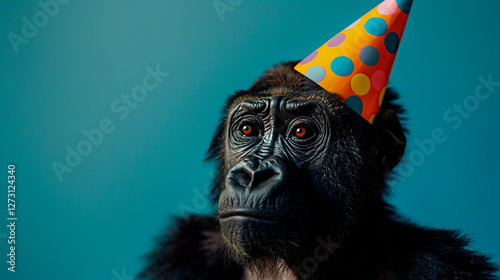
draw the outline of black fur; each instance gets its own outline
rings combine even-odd
[[[190,215],[184,218],[177,218],[173,227],[164,235],[158,239],[159,249],[149,255],[149,266],[141,273],[140,277],[157,280],[164,279],[174,280],[189,279],[240,279],[243,272],[241,268],[232,263],[225,260],[221,250],[221,234],[218,228],[218,221],[213,217],[207,217],[194,215]]]
[[[469,248],[470,239],[457,231],[425,228],[413,224],[398,216],[384,198],[389,171],[395,163],[387,162],[388,168],[378,168],[377,162],[387,160],[372,150],[364,148],[365,131],[375,131],[380,124],[375,120],[373,126],[342,107],[341,103],[335,101],[339,96],[328,93],[292,68],[298,62],[287,62],[271,68],[246,91],[239,91],[229,97],[223,110],[223,115],[207,154],[207,159],[217,162],[218,172],[214,179],[211,200],[216,203],[221,193],[227,172],[223,157],[225,148],[223,142],[226,125],[226,116],[231,107],[241,99],[278,95],[302,97],[314,96],[333,106],[330,110],[339,112],[338,122],[348,121],[353,127],[348,135],[339,135],[339,139],[353,139],[339,144],[340,149],[350,150],[352,154],[349,158],[331,159],[317,173],[311,174],[312,182],[302,182],[320,188],[331,188],[334,195],[320,195],[307,198],[318,201],[318,206],[312,206],[312,210],[324,214],[311,217],[311,235],[301,244],[290,245],[296,241],[289,236],[283,236],[283,244],[294,249],[277,253],[281,259],[258,259],[246,258],[234,251],[222,235],[217,213],[210,217],[192,215],[183,219],[179,218],[167,234],[160,238],[158,249],[148,256],[148,265],[138,277],[146,279],[244,279],[245,271],[253,270],[257,276],[264,277],[270,273],[259,273],[259,270],[295,271],[298,279],[438,279],[443,280],[496,279],[497,267],[485,256]],[[382,104],[381,112],[386,109],[394,111],[403,120],[404,108],[397,104],[397,94],[389,88]],[[315,261],[318,267],[307,271],[303,264],[317,253],[314,248],[320,248],[321,256],[325,260]],[[356,166],[371,166],[369,171],[357,171]],[[355,189],[360,181],[364,183],[359,190],[346,190],[345,185]],[[343,165],[337,170],[330,169],[340,161]],[[393,148],[380,146],[384,154]],[[330,200],[328,207],[321,208],[325,200]],[[375,136],[373,142],[386,141]],[[373,158],[374,162],[367,162],[366,158]],[[345,209],[337,214],[336,209]]]

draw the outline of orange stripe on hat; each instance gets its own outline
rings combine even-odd
[[[390,74],[409,14],[413,0],[386,0],[349,26],[296,65],[295,69],[312,80],[331,93],[335,93],[344,99],[346,104],[368,121],[372,123],[381,106]]]

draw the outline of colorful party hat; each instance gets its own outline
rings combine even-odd
[[[368,121],[372,123],[381,106],[387,86],[389,77],[405,27],[413,0],[386,0],[349,26],[296,65],[295,69],[312,80],[331,93],[335,93],[344,99],[346,104]]]

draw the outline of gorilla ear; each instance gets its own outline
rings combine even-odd
[[[406,145],[406,138],[404,134],[404,131],[397,115],[392,109],[381,109],[378,113],[373,123],[374,131],[374,137],[375,153],[374,160],[376,164],[382,168],[386,173],[392,170],[397,164],[403,156]]]

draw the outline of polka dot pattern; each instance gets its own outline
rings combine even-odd
[[[372,85],[375,90],[380,91],[387,83],[387,77],[384,71],[382,70],[376,70],[372,75],[371,81]]]
[[[374,114],[368,119],[370,120],[368,120],[370,124],[373,124],[374,120],[375,120],[376,114]]]
[[[380,14],[385,15],[392,15],[398,11],[398,7],[396,1],[394,0],[387,0],[383,2],[377,7],[377,10]]]
[[[392,54],[396,53],[399,46],[399,38],[398,34],[394,32],[391,32],[387,34],[384,40],[384,44],[387,51]]]
[[[351,80],[351,87],[353,92],[358,95],[364,95],[368,93],[371,87],[371,83],[369,78],[365,74],[359,73],[355,75],[354,75],[352,79]]]
[[[355,26],[360,22],[361,18],[357,20],[347,27],[344,29],[347,30],[353,28]]]
[[[325,77],[326,73],[323,67],[319,66],[316,65],[311,67],[306,71],[305,76],[317,83],[322,81]]]
[[[360,114],[362,113],[363,109],[363,103],[359,97],[355,96],[349,96],[345,101],[344,103],[357,113]]]
[[[295,66],[296,70],[309,78],[328,91],[339,95],[347,105],[359,114],[366,120],[373,123],[383,101],[387,87],[389,77],[400,43],[412,3],[412,0],[385,0],[331,39]]]
[[[332,60],[331,65],[331,69],[336,75],[341,76],[346,76],[350,75],[353,71],[354,67],[353,61],[349,58],[345,56],[339,56]]]
[[[318,52],[318,50],[316,50],[300,62],[301,65],[306,64],[310,62],[317,56]]]
[[[378,63],[379,59],[379,53],[377,49],[375,47],[371,46],[364,46],[360,51],[359,56],[361,60],[365,65],[370,66],[374,66]]]
[[[413,0],[396,0],[397,5],[402,12],[406,14],[409,14],[412,4]]]
[[[374,36],[381,36],[385,34],[387,30],[387,25],[384,19],[383,19],[379,17],[373,17],[369,19],[365,23],[364,27],[366,31],[370,34]]]
[[[381,107],[383,102],[383,98],[384,98],[387,87],[384,87],[380,93],[379,98],[379,107]]]
[[[340,33],[332,38],[327,44],[328,47],[334,47],[338,46],[345,40],[346,36],[344,33]]]

